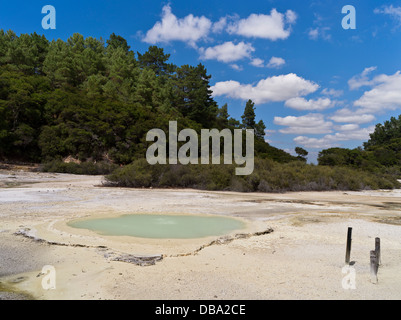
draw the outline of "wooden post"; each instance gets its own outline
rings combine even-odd
[[[379,265],[381,264],[381,260],[380,243],[380,238],[376,237],[375,240],[375,249],[377,260],[377,264]]]
[[[350,227],[348,227],[347,240],[346,250],[345,263],[348,264],[350,263],[351,243],[352,241],[351,235],[352,237],[352,228]]]
[[[370,267],[371,279],[372,283],[377,283],[378,281],[377,275],[378,269],[378,262],[376,252],[377,251],[374,250],[370,251]]]

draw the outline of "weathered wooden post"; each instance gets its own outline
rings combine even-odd
[[[352,237],[352,227],[348,227],[347,239],[346,250],[345,263],[348,264],[350,263],[351,244],[352,240],[351,235]]]
[[[377,257],[376,252],[377,251],[373,250],[371,251],[370,252],[370,267],[371,279],[372,283],[377,283],[378,281],[377,275],[378,269],[378,261]]]
[[[380,243],[380,238],[376,237],[375,240],[375,249],[377,260],[377,264],[379,265],[381,264],[381,260]]]

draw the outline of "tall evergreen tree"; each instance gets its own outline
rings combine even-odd
[[[139,70],[133,52],[131,51],[127,53],[123,47],[119,47],[108,52],[106,59],[106,76],[108,79],[107,83],[103,86],[103,90],[108,97],[115,98],[125,102],[133,102],[134,100],[135,84],[139,74]]]
[[[196,66],[183,65],[177,69],[173,78],[174,96],[175,94],[174,105],[184,116],[201,124],[205,127],[209,127],[213,126],[217,112],[217,105],[211,96],[212,94],[209,83],[211,76],[207,74],[206,68],[201,63]]]
[[[127,40],[120,36],[115,34],[116,33],[112,33],[107,41],[106,40],[108,50],[114,50],[118,48],[120,48],[126,53],[128,53],[130,49],[130,47],[127,42]]]
[[[255,105],[253,101],[249,99],[246,104],[244,112],[242,116],[241,115],[242,120],[242,124],[244,128],[249,129],[255,129],[256,122],[255,121],[256,114],[255,113]]]
[[[164,49],[156,46],[150,46],[147,52],[143,54],[137,53],[139,65],[142,68],[149,68],[153,70],[157,76],[171,75],[175,71],[176,67],[175,65],[167,62],[170,58],[170,54],[165,54]]]
[[[385,143],[389,143],[393,139],[401,138],[401,114],[398,118],[392,117],[386,121],[382,125],[381,123],[377,124],[374,131],[370,136],[369,141],[364,143],[364,148],[368,150],[375,146],[379,146]]]
[[[228,113],[228,107],[227,103],[222,106],[222,107],[218,109],[217,119],[223,127],[224,127],[228,126],[229,122],[229,117],[230,117]]]
[[[258,138],[262,140],[264,139],[266,127],[262,119],[258,121],[260,122],[256,123],[255,105],[253,101],[249,99],[246,104],[243,115],[241,116],[242,120],[242,127],[246,129],[254,129],[256,138]]]
[[[255,126],[255,135],[257,138],[264,139],[265,134],[266,126],[263,121],[264,120],[260,120]]]

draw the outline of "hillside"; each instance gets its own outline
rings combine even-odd
[[[348,169],[341,163],[325,163],[320,156],[321,164],[333,164],[333,168],[305,164],[307,151],[297,147],[301,156],[296,157],[265,142],[264,137],[266,127],[262,120],[257,123],[254,104],[251,100],[247,101],[240,121],[229,116],[227,104],[220,106],[214,101],[210,87],[210,76],[203,64],[177,66],[169,62],[169,55],[161,48],[152,45],[145,53],[134,52],[123,37],[113,34],[106,41],[76,34],[66,40],[49,41],[36,33],[17,36],[14,32],[0,30],[0,160],[41,163],[41,170],[81,174],[108,174],[108,184],[115,186],[138,187],[187,187],[216,190],[259,191],[266,192],[310,190],[356,190],[400,187],[395,173],[378,170],[363,171],[358,164]],[[180,130],[191,127],[199,137],[201,129],[236,130],[254,129],[255,135],[255,170],[250,176],[235,176],[235,165],[150,165],[145,161],[146,152],[151,142],[146,140],[147,133],[155,127],[167,132],[169,128],[169,121],[176,121]],[[366,148],[387,160],[379,146],[373,144]]]
[[[195,66],[184,65],[178,67],[168,62],[169,56],[163,49],[152,45],[146,53],[135,53],[123,38],[114,34],[106,41],[75,34],[67,40],[50,41],[36,33],[17,36],[14,32],[0,30],[0,159],[39,162],[59,161],[68,157],[80,162],[95,162],[104,161],[118,165],[125,165],[139,158],[144,158],[149,144],[146,140],[146,133],[153,128],[167,129],[169,120],[178,121],[179,130],[192,127],[199,133],[202,128],[251,128],[260,133],[255,146],[257,154],[281,162],[296,160],[293,156],[266,143],[263,138],[265,126],[262,121],[255,124],[254,113],[241,122],[228,116],[227,105],[219,107],[212,97],[209,82],[211,78],[202,64]]]

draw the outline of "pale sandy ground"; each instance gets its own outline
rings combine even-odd
[[[12,291],[28,293],[37,299],[374,299],[401,299],[401,191],[327,192],[308,192],[279,194],[220,192],[210,192],[194,190],[164,190],[126,189],[101,187],[102,177],[79,176],[56,174],[0,171],[0,291],[10,291],[2,297],[14,296]],[[188,240],[152,240],[124,237],[102,237],[94,233],[67,227],[66,222],[72,219],[95,216],[113,216],[136,212],[166,214],[215,214],[232,216],[247,222],[247,229],[238,231],[248,233],[273,228],[274,232],[264,235],[234,240],[229,243],[209,246],[195,254],[190,253],[216,238]],[[353,227],[352,257],[356,289],[346,289],[342,286],[347,227]],[[110,260],[121,253],[140,254],[165,254],[164,259],[151,266],[142,266]],[[370,281],[369,251],[374,249],[375,237],[381,237],[382,263],[379,269],[377,285]],[[56,271],[56,290],[42,289],[42,268],[46,265],[53,265]],[[63,246],[34,241],[13,233],[29,229],[28,234],[44,240],[69,245]],[[81,244],[87,247],[76,247],[72,244]]]

